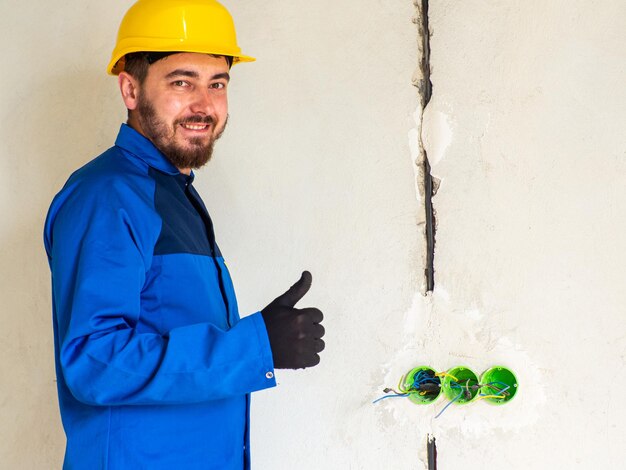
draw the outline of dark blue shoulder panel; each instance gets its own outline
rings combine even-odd
[[[162,227],[160,235],[154,249],[154,255],[159,255],[179,253],[186,253],[213,256],[207,228],[202,216],[193,205],[186,194],[186,175],[168,175],[150,167],[149,174],[155,181],[155,191],[154,200],[155,208],[162,220]]]

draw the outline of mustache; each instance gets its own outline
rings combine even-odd
[[[182,118],[176,121],[176,124],[214,124],[215,119],[210,116],[190,116],[188,117]]]

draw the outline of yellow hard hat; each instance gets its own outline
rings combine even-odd
[[[116,75],[124,70],[123,56],[135,52],[191,52],[229,56],[233,57],[233,63],[255,61],[253,57],[242,55],[237,42],[234,24],[231,16],[224,6],[214,0],[138,0],[128,11],[122,20],[117,37],[117,42],[107,69],[108,74]]]

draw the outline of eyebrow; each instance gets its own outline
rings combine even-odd
[[[220,73],[213,76],[212,79],[225,79],[226,81],[230,81],[230,77],[229,73],[225,72],[224,73]]]
[[[195,71],[182,69],[177,69],[167,74],[165,78],[168,79],[181,76],[192,78],[196,78],[196,79],[200,77],[199,73]],[[219,73],[211,77],[212,80],[221,79],[225,79],[230,82],[230,75],[226,72],[222,72],[224,73]]]

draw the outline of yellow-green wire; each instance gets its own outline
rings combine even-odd
[[[479,395],[476,399],[476,401],[483,399],[494,398],[502,399],[505,398],[504,396],[500,395]]]
[[[446,376],[451,378],[456,382],[458,382],[458,379],[454,376],[445,372],[438,372],[440,373],[436,373],[435,376],[440,377],[446,377]]]

